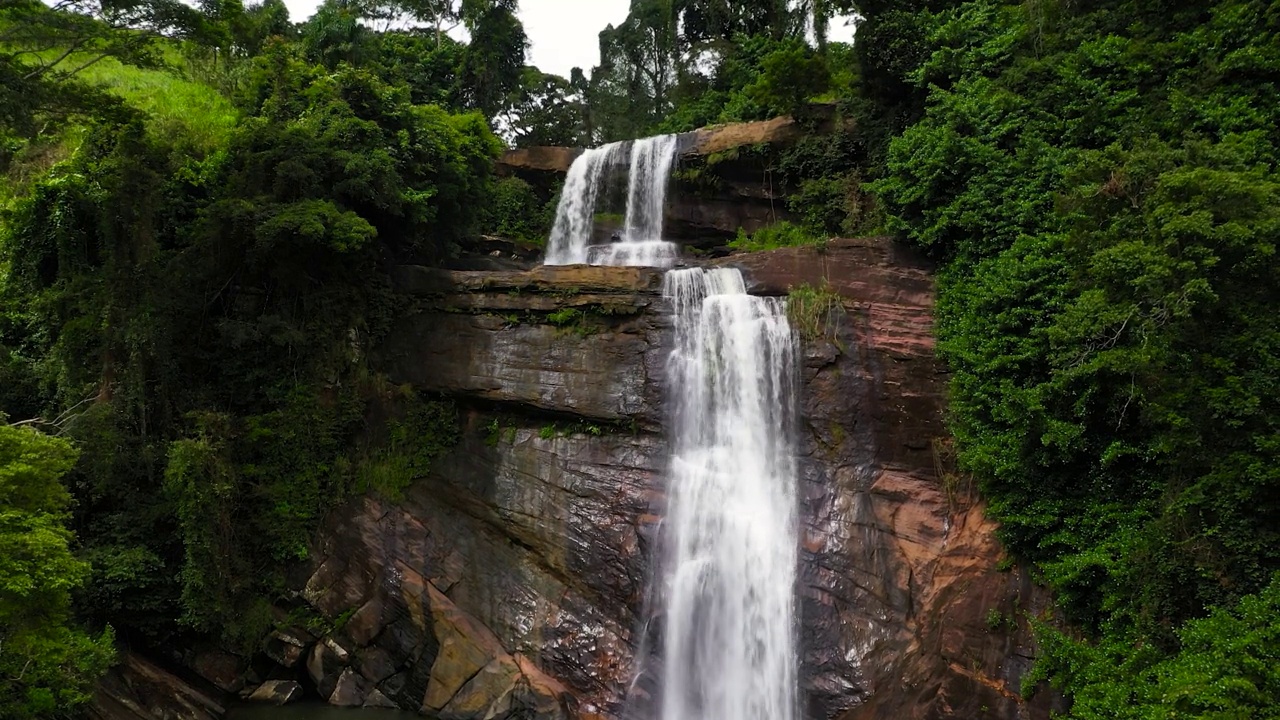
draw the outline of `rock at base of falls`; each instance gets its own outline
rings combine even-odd
[[[248,696],[247,700],[251,702],[275,705],[283,705],[301,699],[303,692],[301,685],[297,681],[277,680],[269,680],[261,685]]]
[[[126,652],[117,665],[102,678],[86,711],[86,715],[93,720],[220,720],[225,713],[225,706],[221,699],[197,688],[133,652]]]

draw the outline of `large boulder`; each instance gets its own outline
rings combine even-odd
[[[265,643],[264,652],[269,658],[282,667],[287,668],[295,668],[305,655],[308,649],[314,641],[314,637],[307,631],[301,628],[291,628],[272,632]]]
[[[300,683],[290,680],[269,680],[261,685],[250,694],[247,699],[251,702],[280,706],[301,699],[303,692]]]
[[[351,653],[340,641],[332,637],[327,637],[314,645],[307,662],[307,672],[317,691],[322,698],[328,699],[334,692],[340,679],[347,670],[352,658]]]
[[[221,690],[228,693],[236,693],[242,690],[246,684],[244,676],[250,664],[242,657],[213,647],[199,647],[186,659],[186,665],[199,676],[211,683]]]
[[[99,683],[86,714],[94,720],[221,720],[225,713],[225,706],[220,697],[198,688],[155,664],[132,652],[126,652],[117,666],[111,669]]]

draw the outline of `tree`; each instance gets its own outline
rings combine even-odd
[[[462,16],[470,35],[470,41],[463,56],[460,72],[464,97],[468,108],[478,109],[491,119],[497,116],[505,103],[520,86],[522,78],[528,41],[523,26],[516,15],[516,0],[465,0],[462,7]]]
[[[788,45],[773,51],[763,59],[761,66],[762,72],[757,80],[746,88],[746,92],[755,102],[777,114],[800,115],[807,101],[829,89],[831,84],[831,74],[824,57],[798,41],[791,41]]]
[[[1276,705],[1274,579],[1280,568],[1280,408],[1275,391],[1280,354],[1275,246],[1280,230],[1277,58],[1274,52],[1275,2],[1151,3],[882,2],[858,2],[868,19],[859,29],[865,92],[879,99],[882,125],[909,121],[891,142],[881,177],[872,187],[889,212],[889,227],[940,259],[939,348],[952,373],[950,418],[963,468],[977,478],[1008,549],[1045,578],[1069,631],[1042,628],[1043,667],[1073,699],[1072,718],[1273,717]]]
[[[589,99],[595,126],[604,140],[628,139],[643,135],[669,112],[672,92],[680,75],[680,64],[677,8],[672,0],[633,0],[630,13],[625,22],[616,27],[610,26],[600,33],[601,64],[592,72]]]
[[[515,144],[521,147],[550,145],[575,146],[590,144],[590,138],[585,132],[583,99],[570,82],[559,76],[541,72],[531,67],[525,69],[519,89],[503,111],[502,119]]]
[[[62,715],[87,702],[94,683],[113,658],[112,635],[109,630],[94,638],[70,623],[71,594],[83,585],[88,571],[87,565],[73,557],[69,548],[73,537],[66,526],[70,496],[59,480],[75,464],[76,452],[67,441],[8,424],[0,413],[0,716],[21,720]]]
[[[364,22],[370,18],[367,6],[347,0],[325,0],[313,16],[302,28],[302,40],[309,58],[333,70],[341,63],[358,66],[372,62],[377,56],[378,37]]]

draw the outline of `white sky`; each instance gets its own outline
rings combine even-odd
[[[573,67],[581,67],[588,72],[599,62],[598,34],[609,24],[621,24],[627,16],[631,0],[520,0],[518,14],[531,41],[528,62],[544,71],[568,77]],[[285,0],[292,22],[303,22],[314,13],[321,0]]]
[[[599,61],[598,34],[609,24],[619,25],[626,19],[631,0],[519,0],[519,14],[531,43],[528,62],[546,72],[568,77],[573,67],[581,67],[588,73]],[[320,0],[285,0],[292,21],[299,22],[306,20],[313,14]],[[845,27],[843,20],[837,18],[831,25],[830,39],[848,42],[852,38],[853,26]]]

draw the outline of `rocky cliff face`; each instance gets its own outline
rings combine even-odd
[[[662,509],[667,452],[663,387],[672,328],[657,272],[643,269],[567,267],[508,272],[470,272],[401,268],[396,282],[417,298],[417,311],[401,320],[376,358],[393,380],[454,397],[462,410],[462,442],[399,500],[367,498],[333,517],[300,584],[302,598],[335,628],[323,637],[280,632],[267,647],[277,669],[261,677],[294,678],[335,705],[398,706],[449,719],[617,717],[653,692],[643,673],[647,577]],[[929,265],[885,239],[863,239],[721,259],[744,270],[754,293],[783,294],[802,284],[828,288],[840,297],[815,336],[805,341],[802,398],[801,677],[808,719],[1047,718],[1047,693],[1028,703],[1017,693],[1032,656],[1024,613],[1040,611],[1043,598],[1023,575],[1003,568],[993,528],[964,480],[949,466],[949,444],[941,421],[946,378],[933,353],[933,285]],[[192,664],[227,691],[243,689],[234,660],[207,653]]]
[[[684,172],[676,174],[676,186],[666,210],[666,235],[710,250],[742,229],[749,233],[786,218],[786,188],[772,170],[772,154],[791,146],[809,134],[840,131],[833,106],[814,105],[805,124],[786,116],[765,121],[714,126],[679,135],[678,165]],[[573,162],[582,152],[581,148],[537,147],[508,150],[497,162],[498,173],[522,177],[549,196],[556,180],[562,180]],[[601,227],[603,240],[614,227]]]
[[[742,268],[756,293],[781,294],[800,285],[829,288],[843,300],[825,336],[807,343],[802,405],[806,427],[802,480],[807,488],[802,563],[803,676],[808,680],[810,718],[910,718],[1045,717],[1048,713],[1048,692],[1030,705],[1017,694],[1033,655],[1024,614],[1040,612],[1046,599],[1017,571],[1000,572],[1001,549],[968,481],[954,472],[943,420],[946,376],[934,356],[932,275],[929,265],[887,239],[835,240],[823,249],[794,248],[730,257],[719,262]]]

